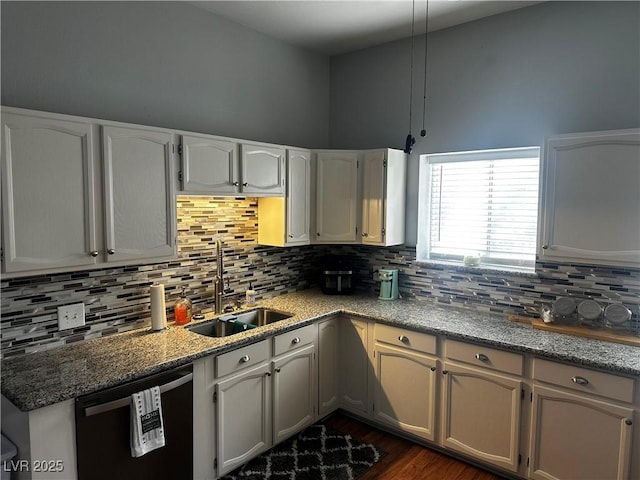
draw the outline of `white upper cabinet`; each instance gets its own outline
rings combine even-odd
[[[181,188],[183,192],[224,196],[246,195],[255,197],[270,196],[284,197],[285,193],[285,149],[277,146],[266,146],[258,144],[240,143],[233,139],[205,135],[183,134],[180,149],[182,155]]]
[[[105,196],[106,243],[107,261],[112,262],[158,257],[169,257],[175,254],[175,237],[173,225],[175,224],[175,205],[173,194],[171,159],[172,134],[168,131],[104,126],[102,130]]]
[[[241,173],[242,177],[241,192],[246,195],[253,196],[265,195],[278,196],[285,196],[285,191],[284,179],[285,173],[285,152],[284,148],[276,147],[271,147],[249,144],[241,144]]]
[[[3,236],[4,272],[11,274],[28,274],[75,270],[103,265],[107,262],[127,264],[175,257],[175,210],[172,161],[173,135],[170,131],[151,129],[71,116],[9,108],[4,108],[2,120]]]
[[[96,222],[96,154],[95,150],[96,130],[90,123],[15,113],[7,113],[6,108],[2,116],[2,183],[4,272],[19,272],[94,265],[98,261]]]
[[[237,194],[239,190],[239,184],[240,176],[238,158],[238,152],[239,148],[236,142],[204,136],[182,135],[182,190],[193,192],[228,194]]]
[[[358,152],[352,151],[322,151],[317,153],[316,178],[316,241],[320,243],[357,243],[358,239],[357,227],[359,214],[358,185]]]
[[[591,264],[640,266],[640,129],[628,130],[552,136],[546,141],[541,174],[541,206],[539,224],[539,259],[544,260],[554,260],[580,262]]]
[[[310,211],[311,193],[310,189],[311,155],[310,150],[287,150],[286,177],[286,197],[262,197],[258,199],[258,243],[262,245],[283,246],[305,245],[310,243]]]
[[[364,152],[362,156],[363,183],[362,194],[362,224],[361,231],[362,243],[381,246],[404,244],[405,226],[406,156],[402,151],[387,149]]]

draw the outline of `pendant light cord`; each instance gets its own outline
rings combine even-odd
[[[408,131],[411,132],[412,122],[412,104],[413,82],[413,68],[414,46],[414,34],[415,12],[415,0],[412,0],[412,12],[411,35],[411,47],[410,70],[410,81],[409,104],[409,127]]]
[[[426,120],[426,112],[427,90],[427,58],[428,36],[428,17],[429,2],[430,1],[426,0],[426,13],[425,26],[424,65],[424,81],[423,104],[423,116],[421,136],[423,137],[426,136],[426,129],[425,124]]]

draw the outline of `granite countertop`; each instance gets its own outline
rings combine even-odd
[[[341,312],[415,330],[507,349],[627,375],[640,376],[640,348],[536,330],[530,326],[508,321],[503,315],[492,315],[471,310],[436,305],[427,301],[404,299],[392,302],[379,300],[372,295],[326,296],[316,290],[306,290],[261,301],[258,305],[294,314],[289,319],[224,338],[210,338],[193,333],[180,326],[171,325],[161,332],[153,332],[148,328],[84,342],[2,361],[1,380],[1,393],[23,411],[29,411],[127,382],[141,377],[186,364],[204,356],[221,353],[275,334],[314,322],[318,319]]]

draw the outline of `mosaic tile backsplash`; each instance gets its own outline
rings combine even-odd
[[[232,302],[236,295],[242,296],[251,281],[259,299],[316,286],[323,256],[329,253],[351,255],[355,263],[355,280],[358,290],[375,293],[379,286],[373,279],[374,268],[399,268],[400,294],[443,304],[451,304],[486,312],[535,316],[542,305],[549,305],[559,296],[570,296],[580,299],[592,298],[602,304],[621,303],[634,308],[637,314],[640,301],[640,269],[537,263],[535,275],[492,272],[481,269],[422,264],[417,262],[415,248],[402,246],[385,248],[362,246],[309,246],[286,248],[268,247],[257,245],[257,199],[186,196],[178,196],[178,260],[150,265],[113,268],[10,279],[2,278],[1,357],[15,356],[142,327],[149,324],[149,286],[157,281],[165,285],[168,322],[173,320],[172,307],[183,286],[194,305],[194,312],[213,309],[213,278],[216,268],[215,243],[218,238],[223,242],[226,277],[233,292],[227,301]],[[57,331],[57,306],[84,301],[86,312],[86,326],[71,330]]]

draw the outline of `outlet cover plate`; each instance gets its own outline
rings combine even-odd
[[[85,309],[84,303],[79,303],[57,307],[58,315],[58,330],[64,330],[84,326],[85,324]]]

